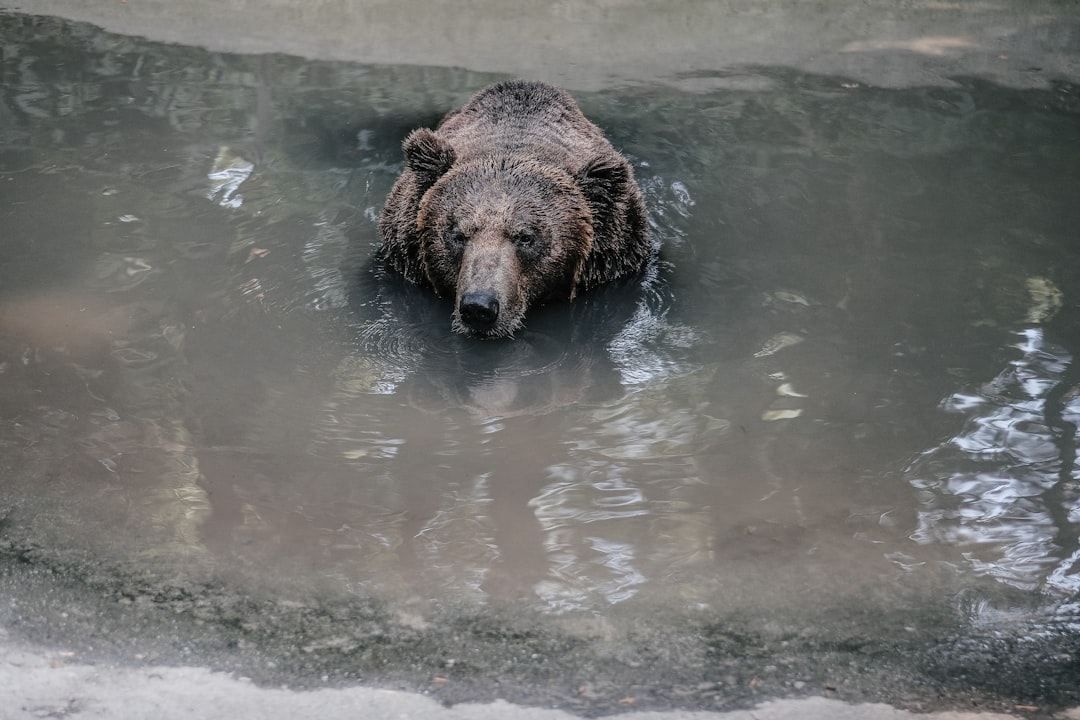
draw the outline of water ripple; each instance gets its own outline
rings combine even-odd
[[[1022,340],[1013,346],[1023,353],[1007,369],[975,392],[965,390],[951,395],[941,403],[945,410],[967,416],[960,433],[920,455],[906,471],[910,482],[917,490],[921,507],[913,540],[924,543],[945,543],[961,548],[974,571],[1022,588],[1050,587],[1071,592],[1080,591],[1080,576],[1072,568],[1076,560],[1061,555],[1075,550],[1057,545],[1063,531],[1062,522],[1071,523],[1068,507],[1078,492],[1061,483],[1063,473],[1072,472],[1072,485],[1076,486],[1076,470],[1063,465],[1061,433],[1048,418],[1047,395],[1060,385],[1073,358],[1064,348],[1048,340],[1042,327],[1027,327],[1016,333]],[[1080,413],[1080,398],[1073,396],[1061,414],[1066,417]],[[1064,491],[1063,497],[1055,497],[1055,491]]]

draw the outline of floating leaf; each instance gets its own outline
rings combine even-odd
[[[1033,303],[1028,312],[1027,321],[1033,323],[1044,323],[1051,319],[1063,305],[1063,293],[1053,282],[1046,278],[1040,277],[1031,277],[1026,280],[1026,286]]]
[[[802,409],[780,409],[776,410],[769,410],[763,413],[762,420],[768,422],[787,419],[793,419],[799,417],[802,413]]]
[[[754,357],[763,357],[770,356],[783,349],[789,347],[796,345],[804,341],[802,336],[792,332],[782,332],[773,336],[763,345],[762,349],[755,353]]]
[[[786,382],[777,387],[776,394],[782,397],[787,397],[806,398],[808,395],[796,392],[791,384]]]

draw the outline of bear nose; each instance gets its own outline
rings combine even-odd
[[[480,292],[468,292],[463,295],[459,307],[459,314],[462,322],[470,329],[479,332],[487,331],[493,327],[497,319],[500,307],[499,302],[494,293],[490,291],[482,291]]]

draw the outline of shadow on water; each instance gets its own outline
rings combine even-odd
[[[499,676],[502,696],[607,713],[632,689],[641,707],[724,707],[777,695],[827,692],[899,703],[937,693],[945,702],[1075,704],[1080,612],[1080,472],[1076,465],[1079,252],[1075,243],[1080,136],[1078,88],[1015,90],[958,78],[954,87],[889,90],[769,68],[746,70],[758,82],[699,94],[651,88],[580,96],[582,107],[634,161],[661,254],[645,276],[535,311],[519,339],[483,343],[451,333],[449,305],[372,264],[377,212],[400,167],[400,138],[492,79],[461,71],[312,63],[281,57],[237,57],[125,38],[61,21],[0,16],[5,51],[0,88],[0,186],[5,197],[0,278],[1,513],[6,579],[21,601],[0,616],[35,638],[85,634],[78,607],[120,636],[144,638],[182,617],[189,639],[156,639],[162,658],[237,668],[263,679],[318,684],[323,676],[432,686],[447,701],[491,696],[484,683]],[[26,609],[43,581],[26,567],[50,569],[64,588],[40,616]]]

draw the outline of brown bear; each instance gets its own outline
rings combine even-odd
[[[643,198],[630,166],[565,91],[541,82],[511,81],[489,86],[443,118],[434,131],[425,128],[413,131],[404,142],[405,168],[388,196],[379,221],[382,258],[408,280],[454,300],[453,330],[485,337],[511,337],[522,325],[527,309],[548,300],[573,299],[577,293],[640,270],[651,254]]]

